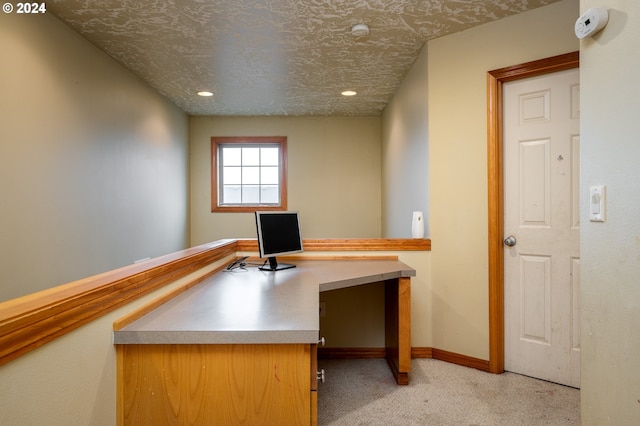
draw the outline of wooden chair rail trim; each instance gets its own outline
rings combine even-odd
[[[86,278],[19,298],[0,303],[0,366],[65,334],[178,279],[215,261],[234,254],[236,250],[236,240],[225,240],[184,250],[144,262]]]
[[[277,258],[286,261],[311,260],[317,261],[358,260],[399,260],[399,256],[395,255],[353,255],[348,254],[344,255],[288,255]],[[265,262],[267,260],[257,257],[250,257],[246,260],[255,263]]]
[[[206,244],[183,250],[136,264],[131,265],[0,303],[0,366],[117,309],[205,266],[241,251],[257,251],[257,240],[234,240],[228,239]],[[305,251],[430,251],[430,239],[327,239],[323,240],[304,240]]]
[[[304,252],[333,251],[431,251],[431,239],[303,239]],[[257,239],[242,239],[238,241],[238,251],[258,251]]]

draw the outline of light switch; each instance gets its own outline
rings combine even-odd
[[[590,221],[595,222],[605,222],[605,203],[606,199],[605,194],[605,185],[595,185],[590,187],[590,198],[589,202],[590,208]]]

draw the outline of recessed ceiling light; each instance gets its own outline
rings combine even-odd
[[[369,34],[369,29],[368,25],[364,24],[357,24],[352,26],[351,30],[351,34],[355,37],[359,37],[366,36]]]
[[[340,93],[344,96],[350,97],[348,96],[354,96],[358,93],[356,91],[350,90],[346,90]]]
[[[196,93],[200,96],[205,97],[209,97],[213,96],[213,93],[209,91],[199,91]]]

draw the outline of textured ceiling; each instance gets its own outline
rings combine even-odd
[[[54,0],[47,3],[48,10],[90,41],[106,52],[191,115],[379,115],[396,90],[426,41],[560,0],[252,0]],[[370,35],[357,38],[351,35],[350,28],[357,23],[369,24]],[[198,90],[209,90],[215,94],[210,99],[195,95]],[[358,96],[347,98],[339,94],[346,89],[357,90]]]

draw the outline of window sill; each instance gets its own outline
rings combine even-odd
[[[241,212],[248,213],[246,212],[265,211],[285,211],[287,210],[286,206],[256,205],[251,205],[243,206],[237,205],[239,206],[218,206],[212,207],[212,212],[221,213],[236,213]]]

